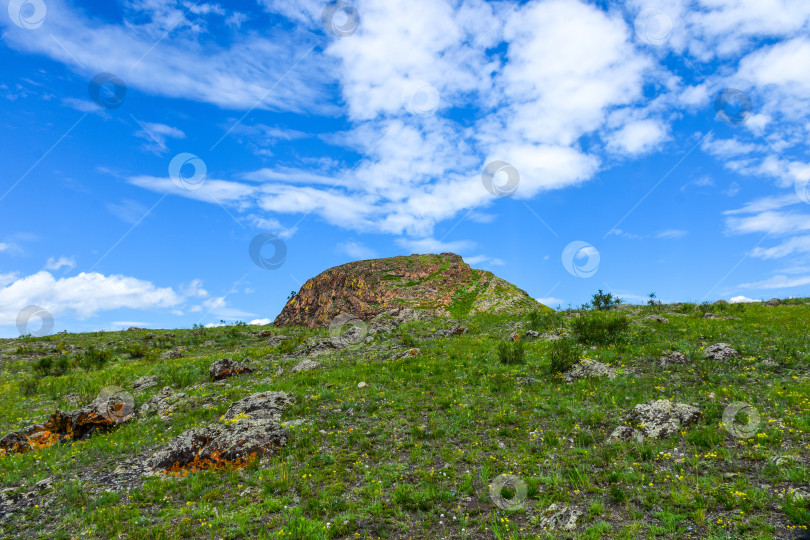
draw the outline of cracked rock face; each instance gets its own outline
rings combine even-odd
[[[158,385],[158,376],[143,376],[138,379],[132,384],[133,390],[143,390],[154,387]]]
[[[630,425],[618,426],[611,434],[607,441],[636,439],[639,443],[646,438],[663,439],[678,433],[682,428],[696,420],[699,416],[701,411],[696,407],[681,403],[677,403],[662,399],[639,404],[627,415],[626,420]]]
[[[606,364],[590,359],[583,359],[564,374],[566,382],[572,382],[580,378],[605,376],[609,379],[614,379],[617,374],[615,370]]]
[[[212,363],[209,368],[209,374],[212,380],[216,381],[224,379],[237,374],[253,372],[253,368],[243,363],[235,361],[230,358],[223,358]]]
[[[254,394],[233,403],[223,417],[224,423],[210,425],[189,430],[170,441],[165,447],[158,451],[146,461],[147,468],[154,471],[195,467],[203,467],[231,462],[239,463],[248,458],[267,455],[283,447],[288,440],[284,429],[279,423],[283,410],[293,402],[293,398],[284,392],[264,392]]]
[[[570,532],[575,530],[577,526],[577,521],[581,514],[579,510],[574,507],[570,507],[567,505],[554,503],[547,508],[543,513],[543,517],[541,517],[539,525],[545,529],[553,531],[558,529]]]
[[[703,355],[708,359],[718,361],[726,361],[740,356],[739,352],[726,343],[717,343],[706,348]]]

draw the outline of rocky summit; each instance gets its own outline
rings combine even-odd
[[[505,313],[519,315],[534,311],[551,311],[516,286],[496,276],[491,272],[472,268],[456,253],[401,256],[353,262],[328,269],[305,283],[298,293],[289,300],[274,322],[274,326],[296,325],[310,327],[326,327],[340,314],[349,314],[361,320],[368,320],[392,308],[407,308],[433,315],[459,318],[482,313]]]

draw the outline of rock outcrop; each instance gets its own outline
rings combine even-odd
[[[700,415],[700,409],[683,403],[675,403],[669,400],[661,399],[639,404],[626,416],[625,425],[617,427],[609,436],[608,441],[615,441],[619,440],[626,441],[634,439],[641,443],[645,438],[663,439],[678,433],[683,427],[695,421]]]
[[[550,309],[535,301],[524,291],[489,272],[470,268],[459,255],[448,253],[403,256],[354,262],[329,269],[307,281],[297,294],[289,300],[274,322],[274,326],[293,325],[312,327],[328,327],[340,314],[349,314],[366,322],[380,314],[395,308],[409,308],[415,311],[437,315],[451,315],[457,318],[473,314],[487,312],[519,314]]]

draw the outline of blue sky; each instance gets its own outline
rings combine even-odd
[[[643,302],[651,291],[666,302],[810,296],[810,155],[810,4],[804,0],[631,0],[625,3],[576,0],[505,2],[430,0],[361,0],[328,4],[309,0],[200,1],[138,0],[82,3],[69,0],[5,0],[0,15],[0,127],[2,131],[0,201],[0,337],[16,337],[20,318],[34,334],[51,317],[54,331],[83,331],[141,326],[156,328],[274,319],[290,292],[324,269],[354,260],[414,253],[457,252],[474,267],[491,270],[550,305],[579,305],[601,288],[632,302]],[[32,305],[44,310],[29,319]]]

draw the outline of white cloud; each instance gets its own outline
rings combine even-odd
[[[681,238],[687,235],[689,231],[674,229],[665,230],[660,232],[655,235],[656,238],[663,239],[674,239]]]
[[[611,151],[625,155],[635,156],[652,151],[669,138],[667,128],[661,121],[649,119],[628,124],[608,137],[608,147]]]
[[[172,307],[181,303],[182,298],[170,288],[160,288],[148,281],[120,275],[107,276],[97,273],[81,273],[76,276],[57,279],[47,271],[41,271],[35,274],[6,283],[0,291],[0,324],[7,325],[15,324],[17,314],[24,308],[30,305],[40,305],[55,316],[72,312],[80,319],[85,319],[93,316],[100,312],[123,308],[140,309],[155,309]]]
[[[248,323],[249,325],[264,326],[272,323],[273,322],[271,319],[267,318],[264,318],[260,319],[256,319],[252,320]]]
[[[564,305],[564,300],[559,298],[553,297],[545,297],[543,298],[536,298],[535,300],[546,306],[554,308],[557,306],[561,306]]]
[[[504,266],[505,264],[503,260],[483,255],[477,255],[479,256],[465,257],[463,258],[466,263],[471,266]]]
[[[810,284],[810,276],[794,277],[790,277],[783,275],[777,275],[768,279],[757,282],[740,284],[740,288],[761,289],[774,289],[789,288],[807,285]]]
[[[160,155],[168,151],[166,144],[167,138],[184,139],[186,136],[184,132],[177,128],[161,123],[137,122],[141,129],[135,132],[135,136],[148,142],[140,147],[147,151]]]
[[[51,257],[46,261],[45,268],[48,270],[52,270],[56,271],[64,267],[69,269],[73,269],[76,265],[75,259],[72,257],[61,257],[58,259]]]
[[[234,32],[230,46],[224,47],[199,39],[211,17],[221,17],[225,11],[212,4],[195,5],[187,14],[173,3],[149,0],[128,3],[123,25],[110,24],[89,17],[63,0],[48,0],[48,33],[55,39],[42,39],[33,32],[17,28],[5,17],[0,17],[0,25],[4,25],[6,44],[18,50],[46,55],[90,77],[100,72],[110,72],[120,77],[128,86],[162,96],[206,102],[228,109],[248,109],[252,107],[293,111],[332,110],[324,105],[325,86],[330,76],[323,55],[305,53],[315,44],[313,35],[295,31],[283,31],[278,27],[268,27],[265,32]],[[284,84],[275,84],[284,75]],[[162,39],[170,32],[173,39]],[[300,60],[295,70],[289,69]],[[71,101],[70,106],[81,106]]]
[[[356,260],[362,260],[371,259],[377,257],[376,251],[362,244],[355,241],[346,241],[338,244],[337,249],[341,252],[351,257]]]
[[[474,243],[470,241],[459,241],[445,242],[441,240],[437,240],[432,238],[412,239],[404,238],[397,238],[396,243],[401,247],[410,251],[414,254],[420,254],[433,253],[437,254],[446,252],[457,253],[474,247]]]
[[[756,247],[752,253],[753,257],[764,259],[772,259],[781,258],[798,253],[810,253],[810,236],[797,236],[790,239],[777,246],[768,248]]]
[[[729,303],[735,304],[736,303],[752,303],[761,302],[761,300],[756,300],[748,298],[744,296],[738,296],[730,298]]]

